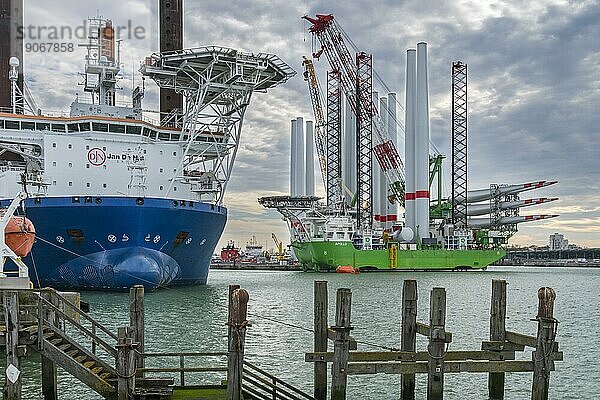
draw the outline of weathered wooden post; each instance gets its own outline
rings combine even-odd
[[[314,281],[314,352],[327,352],[328,346],[328,294],[327,281]],[[314,363],[314,396],[316,400],[326,400],[327,396],[327,363],[323,361],[318,361]]]
[[[20,367],[21,368],[18,352],[19,320],[18,316],[19,310],[18,292],[14,291],[3,291],[3,301],[5,330],[6,367],[4,390],[4,400],[21,400],[21,387],[22,385]]]
[[[135,381],[134,379],[136,366],[135,365],[135,357],[134,350],[136,346],[132,338],[133,332],[130,327],[118,327],[118,343],[116,347],[117,349],[116,369],[118,376],[117,386],[118,400],[132,400],[135,387]]]
[[[428,350],[429,357],[428,362],[428,375],[427,400],[443,400],[444,370],[444,361],[446,341],[445,323],[446,309],[446,292],[444,288],[433,288],[431,292],[430,303],[430,326]]]
[[[406,352],[416,352],[416,333],[417,311],[417,282],[414,280],[404,280],[402,296],[402,322],[401,327],[402,331],[401,342],[401,351]],[[401,374],[401,400],[415,400],[415,374]]]
[[[137,285],[130,288],[129,294],[130,304],[130,309],[129,313],[130,319],[130,325],[133,333],[132,336],[133,341],[138,344],[135,354],[136,366],[136,371],[142,368],[144,368],[145,362],[143,355],[144,351],[145,324],[144,317],[145,313],[144,292],[144,285]],[[143,371],[136,372],[136,376],[142,378],[144,375]]]
[[[352,328],[350,324],[351,314],[351,290],[346,288],[341,288],[337,290],[336,303],[336,325],[331,328],[335,332],[333,361],[332,370],[332,381],[331,400],[346,400],[347,372],[350,342],[349,338]]]
[[[246,329],[248,325],[247,316],[247,308],[249,297],[248,292],[244,289],[236,289],[231,292],[230,302],[229,319],[228,323],[230,333],[228,347],[227,400],[240,400],[243,398],[242,391],[242,381],[244,354],[244,349]]]
[[[506,335],[505,321],[506,317],[506,306],[507,282],[504,280],[492,280],[492,292],[490,314],[490,340],[495,341],[504,342]],[[489,373],[488,378],[488,394],[490,400],[504,400],[505,373],[500,372],[498,373]]]
[[[537,317],[538,325],[536,350],[532,352],[534,368],[531,400],[547,400],[550,380],[550,372],[553,368],[553,362],[551,358],[555,345],[556,329],[558,322],[553,316],[553,309],[556,296],[555,292],[552,288],[545,287],[538,289],[538,295],[539,303]]]
[[[44,400],[58,400],[57,375],[57,368],[55,362],[41,354],[41,371],[42,393]],[[51,304],[57,304],[57,302],[51,291],[40,291],[38,302],[38,345],[40,350],[43,350],[43,340],[44,324],[46,324],[58,327],[59,325],[57,313],[50,309],[46,313],[44,310],[44,303],[42,299],[48,300]]]

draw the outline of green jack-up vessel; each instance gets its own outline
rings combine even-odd
[[[304,17],[311,25],[309,30],[322,45],[312,58],[325,54],[334,72],[328,75],[326,120],[312,60],[305,58],[303,63],[315,117],[314,141],[326,192],[326,201],[308,194],[314,193],[313,124],[307,123],[305,137],[302,117],[292,121],[291,141],[290,196],[261,197],[259,203],[280,213],[288,225],[294,255],[305,270],[348,272],[379,270],[462,270],[483,269],[505,256],[504,246],[516,231],[519,223],[551,218],[557,215],[519,215],[520,208],[550,202],[556,198],[519,199],[519,193],[552,185],[556,181],[542,181],[513,185],[491,185],[485,189],[469,191],[467,183],[467,65],[460,62],[452,63],[452,196],[442,199],[442,155],[434,148],[433,155],[429,150],[430,136],[427,44],[422,42],[407,51],[404,125],[398,125],[395,92],[379,99],[372,86],[372,57],[364,52],[356,53],[356,62],[343,43],[344,35],[331,14],[319,14],[314,18]],[[401,160],[397,151],[398,129],[404,130],[405,160]],[[353,113],[347,112],[342,124],[342,93]],[[375,158],[379,166],[372,165]]]

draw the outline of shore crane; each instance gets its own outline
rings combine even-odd
[[[272,238],[275,244],[277,252],[275,253],[277,260],[281,260],[285,258],[285,254],[283,250],[283,243],[279,240],[275,234],[276,233],[272,233]]]

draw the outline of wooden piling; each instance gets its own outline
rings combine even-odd
[[[18,355],[19,319],[18,320],[19,308],[18,293],[13,291],[5,291],[3,294],[3,301],[5,330],[5,346],[7,370],[5,374],[4,393],[4,400],[20,400],[22,383],[20,370],[21,368],[20,359]],[[8,368],[12,369],[11,365],[20,373],[12,379],[9,378]]]
[[[336,325],[332,327],[335,332],[333,361],[332,370],[332,379],[331,400],[346,400],[347,373],[350,343],[349,338],[352,328],[350,324],[351,312],[351,293],[350,289],[344,288],[337,289],[336,304]]]
[[[326,281],[314,281],[314,352],[327,352],[328,348],[328,290]],[[326,400],[327,396],[327,363],[324,361],[314,363],[314,398],[317,400]]]
[[[228,362],[227,385],[227,399],[232,400],[240,400],[243,398],[242,391],[242,381],[244,354],[244,349],[246,329],[248,323],[247,318],[247,308],[249,297],[248,292],[244,289],[235,289],[231,291],[232,286],[230,286],[230,291],[231,295],[229,303],[230,304],[228,325],[230,333],[228,347]]]
[[[135,346],[132,338],[133,332],[130,327],[118,327],[118,334],[117,354],[116,365],[116,369],[118,377],[117,384],[117,388],[118,400],[132,400],[135,387],[135,357],[134,350]]]
[[[552,288],[545,287],[538,289],[538,297],[539,301],[537,317],[538,325],[536,350],[532,354],[534,366],[531,400],[547,400],[548,396],[550,377],[550,372],[553,368],[553,363],[551,357],[555,341],[557,321],[553,318],[553,309],[556,296],[555,292]]]
[[[136,370],[143,368],[145,364],[143,355],[144,351],[145,331],[145,322],[144,317],[145,313],[144,292],[144,285],[136,285],[131,288],[129,293],[130,307],[129,311],[130,321],[130,326],[132,330],[132,340],[138,344],[135,352]],[[141,370],[140,372],[136,372],[136,376],[142,378],[144,374]]]
[[[505,325],[506,313],[506,304],[507,282],[504,280],[492,280],[492,293],[490,313],[490,341],[504,342],[506,337],[506,329]],[[489,373],[488,378],[488,396],[490,400],[504,400],[505,373],[499,372],[497,373]]]
[[[41,368],[42,394],[44,400],[58,400],[57,377],[57,368],[55,362],[45,356],[41,355]]]
[[[443,400],[444,371],[444,361],[446,342],[445,322],[446,310],[446,292],[444,288],[433,288],[431,292],[430,301],[430,326],[428,352],[428,375],[427,400]]]
[[[56,364],[57,363],[41,354],[41,373],[42,393],[44,400],[58,400],[57,375],[57,369]],[[38,346],[43,347],[43,340],[44,326],[45,324],[59,327],[59,320],[56,312],[51,309],[47,311],[44,311],[42,302],[40,298],[38,306],[39,307],[38,318]],[[49,291],[41,291],[40,296],[54,305],[58,307],[58,299]]]
[[[405,280],[403,285],[402,300],[402,320],[401,327],[402,331],[401,340],[401,351],[406,352],[416,352],[416,346],[417,298],[417,282],[414,280]],[[401,400],[415,400],[415,374],[401,374]]]

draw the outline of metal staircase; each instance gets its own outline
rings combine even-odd
[[[118,336],[85,313],[76,305],[53,289],[44,289],[39,292],[20,292],[21,301],[25,301],[30,307],[21,307],[20,320],[19,342],[28,346],[32,350],[40,353],[46,361],[60,367],[106,399],[117,399],[117,373],[114,367],[116,361]],[[31,312],[35,308],[37,312]]]

